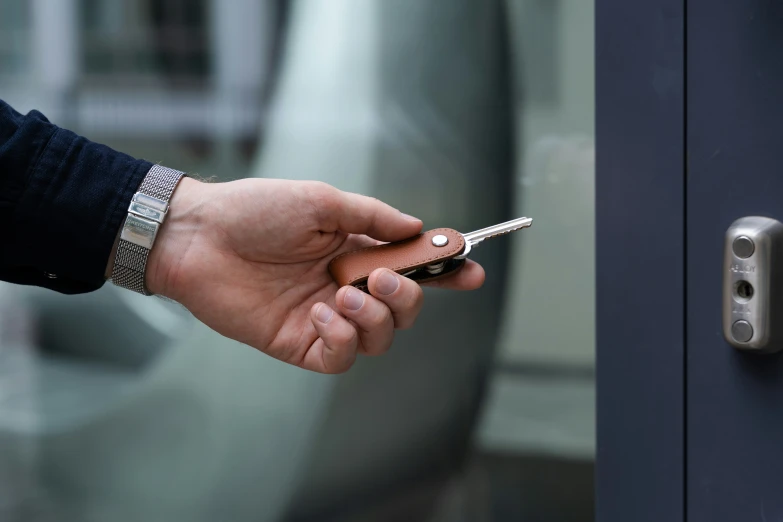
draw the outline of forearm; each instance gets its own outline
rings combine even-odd
[[[100,288],[104,283],[112,249],[133,194],[153,164],[137,159],[86,139],[50,123],[43,115],[34,111],[26,115],[19,114],[0,100],[0,236],[4,242],[0,254],[0,279],[11,282],[45,287],[65,293],[83,293]]]

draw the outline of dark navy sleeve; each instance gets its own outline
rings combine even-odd
[[[37,110],[22,116],[0,99],[0,280],[18,284],[38,286],[69,294],[90,292],[99,288],[105,283],[104,274],[113,245],[134,193],[153,163],[137,159],[86,139],[51,123]]]

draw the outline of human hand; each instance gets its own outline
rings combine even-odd
[[[387,269],[378,269],[369,276],[369,295],[350,287],[339,288],[328,273],[327,263],[338,254],[383,242],[401,240],[419,233],[423,223],[373,198],[345,192],[320,182],[251,179],[215,184],[203,183],[185,177],[173,194],[168,215],[149,256],[146,283],[151,292],[169,297],[185,306],[194,316],[222,335],[240,341],[282,361],[317,372],[340,373],[349,369],[358,354],[379,355],[388,351],[396,329],[411,328],[424,302],[420,285]],[[428,284],[458,290],[470,290],[482,286],[485,271],[471,260],[454,276]]]

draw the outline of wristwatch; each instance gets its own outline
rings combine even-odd
[[[113,284],[145,295],[151,295],[145,284],[145,277],[147,260],[159,229],[164,221],[168,211],[170,196],[185,173],[155,164],[147,174],[132,199],[121,233],[111,277]]]

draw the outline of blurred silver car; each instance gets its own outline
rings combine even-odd
[[[350,372],[336,378],[295,369],[219,336],[194,320],[178,305],[125,293],[109,286],[91,295],[68,297],[37,290],[3,287],[6,309],[26,309],[36,336],[6,336],[1,390],[9,390],[0,401],[0,508],[5,520],[110,521],[321,520],[338,517],[454,471],[467,451],[493,357],[506,284],[509,243],[495,240],[475,253],[489,274],[484,288],[469,295],[427,290],[426,305],[415,330],[400,333],[387,357],[360,360]],[[312,0],[293,4],[282,66],[258,158],[249,176],[323,180],[342,189],[376,196],[424,220],[426,228],[445,226],[467,231],[508,219],[512,210],[513,118],[507,25],[502,2],[458,0]]]

